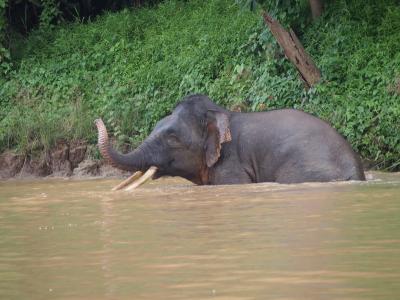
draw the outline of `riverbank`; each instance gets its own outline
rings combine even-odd
[[[90,150],[91,146],[86,143],[81,141],[72,143],[60,142],[52,149],[41,154],[32,157],[23,155],[10,150],[0,154],[0,180],[15,178],[17,179],[55,177],[72,177],[76,178],[97,177],[121,177],[130,173],[112,167],[100,159],[94,159],[90,154]]]
[[[11,170],[26,170],[33,174],[70,173],[77,168],[77,160],[53,159],[53,149],[63,157],[67,155],[63,146],[58,150],[60,139],[69,145],[85,141],[88,147],[95,147],[97,135],[92,122],[99,117],[103,119],[111,136],[115,137],[117,148],[127,150],[134,148],[149,134],[156,122],[169,113],[184,96],[194,93],[203,93],[225,108],[245,111],[262,111],[283,108],[297,108],[312,114],[332,124],[351,144],[358,153],[375,168],[392,171],[400,170],[400,9],[395,0],[373,1],[328,1],[324,15],[315,22],[310,19],[308,6],[277,6],[268,8],[284,25],[290,24],[324,76],[321,83],[306,91],[296,70],[286,58],[260,17],[260,12],[254,13],[241,9],[230,0],[191,1],[166,1],[155,7],[107,13],[86,22],[62,23],[49,29],[42,29],[31,32],[27,37],[14,38],[12,53],[13,69],[6,78],[0,78],[0,152],[17,152],[16,157],[7,153],[5,161],[12,166]],[[88,157],[99,158],[98,153]]]

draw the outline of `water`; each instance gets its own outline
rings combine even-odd
[[[215,300],[282,299],[400,299],[400,174],[373,174],[379,179],[364,183],[341,183],[286,185],[269,184],[199,187],[182,180],[169,179],[156,181],[142,187],[130,194],[109,191],[119,181],[113,180],[46,180],[31,182],[9,181],[0,183],[0,299],[211,299]]]

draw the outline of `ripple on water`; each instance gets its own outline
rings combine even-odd
[[[183,180],[169,179],[154,181],[131,193],[110,191],[118,180],[92,180],[88,181],[60,180],[0,182],[0,299],[7,299],[230,299],[396,299],[400,297],[400,183],[400,174],[372,173],[373,180],[363,182],[309,183],[292,185],[262,184],[219,186],[194,186]]]

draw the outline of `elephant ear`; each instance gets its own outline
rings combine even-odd
[[[221,147],[223,143],[231,141],[231,135],[229,125],[229,118],[226,113],[212,110],[207,111],[207,136],[205,144],[205,153],[206,163],[208,167],[213,166],[217,161],[220,156]]]

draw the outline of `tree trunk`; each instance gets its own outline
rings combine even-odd
[[[314,20],[321,16],[321,15],[323,11],[323,5],[322,1],[324,0],[309,0],[310,5],[312,14],[312,16]]]
[[[266,13],[264,13],[264,20],[266,24],[269,28],[279,44],[283,49],[286,56],[295,66],[298,70],[301,76],[301,77],[308,87],[310,87],[317,83],[321,78],[321,74],[319,70],[314,63],[311,57],[307,53],[295,34],[291,29],[288,31],[284,28],[282,26],[278,21],[274,19]]]

